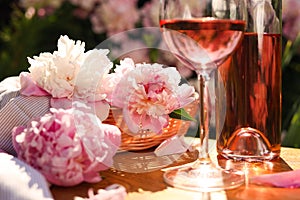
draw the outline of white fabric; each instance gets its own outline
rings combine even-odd
[[[22,161],[6,153],[0,153],[0,158],[1,162],[0,167],[0,199],[3,200],[54,200],[49,190],[48,184],[43,176],[36,170]]]
[[[6,105],[9,100],[19,95],[19,91],[20,87],[19,78],[17,77],[10,77],[5,79],[1,82],[0,83],[0,109]]]

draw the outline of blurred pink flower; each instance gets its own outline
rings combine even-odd
[[[77,17],[81,19],[85,19],[89,17],[90,13],[92,13],[95,8],[97,5],[97,4],[101,3],[102,0],[69,0],[76,8],[74,9],[73,14]]]
[[[95,10],[91,16],[91,22],[93,26],[94,33],[101,33],[106,32],[108,36],[127,30],[135,28],[135,24],[139,21],[139,13],[137,7],[137,0],[114,0],[112,1],[106,1],[102,2],[99,6],[95,8]]]
[[[300,31],[300,1],[298,0],[283,0],[282,3],[282,10],[283,30],[283,35],[292,41],[295,40]]]
[[[59,2],[66,2],[71,4],[74,6],[73,15],[82,19],[88,19],[91,23],[94,33],[99,34],[104,34],[115,45],[110,48],[111,52],[111,55],[119,59],[122,59],[126,57],[132,57],[135,62],[147,62],[155,60],[155,62],[162,62],[162,61],[168,65],[176,66],[183,77],[189,78],[192,71],[183,66],[173,57],[171,58],[165,54],[161,54],[157,55],[151,48],[159,48],[161,41],[153,40],[147,36],[149,38],[144,38],[145,35],[134,36],[126,34],[128,31],[141,28],[152,27],[159,29],[159,0],[142,1],[136,0],[65,0],[55,0],[58,2],[51,2],[47,0],[40,1],[36,0],[21,0],[27,3],[23,5],[28,7],[27,17],[30,18],[36,13],[35,8],[27,6],[39,6],[51,4],[60,5]],[[122,35],[118,35],[117,39],[110,37],[123,32],[125,33]],[[160,38],[160,35],[155,35],[150,33],[151,37]],[[196,1],[193,3],[197,4],[200,2]],[[193,10],[193,12],[197,12],[197,10]],[[43,6],[42,9],[46,9]]]
[[[114,44],[118,44],[114,47],[110,48],[111,56],[120,60],[125,58],[128,57],[132,58],[135,62],[145,62],[149,61],[149,48],[146,44],[145,40],[146,34],[143,34],[143,38],[139,35],[137,35],[141,32],[137,29],[130,31],[115,35],[115,36],[110,38],[110,39]]]
[[[30,19],[31,17],[32,19],[33,15],[37,14],[38,17],[44,17],[53,14],[54,11],[61,6],[64,1],[65,0],[19,0],[21,1],[19,3],[21,7],[26,9],[26,14],[25,16]]]
[[[38,119],[32,121],[26,126],[15,127],[13,130],[13,138],[14,146],[19,158],[23,160],[41,172],[50,183],[63,186],[71,186],[76,185],[84,181],[89,182],[96,182],[100,181],[99,171],[104,170],[111,166],[113,162],[112,157],[116,152],[120,143],[120,130],[115,126],[102,124],[100,120],[92,113],[90,108],[79,102],[74,102],[72,109],[63,110],[51,108],[50,113],[45,115]]]
[[[115,88],[112,98],[112,105],[123,109],[123,116],[128,127],[132,132],[138,134],[140,128],[152,130],[154,132],[161,133],[162,129],[168,125],[169,114],[176,109],[181,108],[190,103],[194,100],[194,87],[185,84],[179,85],[180,83],[181,77],[178,71],[173,67],[164,67],[158,63],[152,64],[142,63],[144,64],[136,64],[134,69],[126,73],[118,83]],[[123,68],[123,65],[127,62],[121,62],[121,64],[115,68]]]
[[[64,0],[20,0],[20,3],[21,7],[25,8],[34,7],[36,8],[49,7],[57,8],[60,7]]]
[[[77,6],[85,10],[89,11],[93,10],[97,3],[101,3],[102,0],[69,0],[72,4]]]
[[[144,27],[159,27],[159,9],[160,3],[159,5],[159,0],[152,0],[150,1],[145,3],[145,4],[141,10],[142,16],[143,17],[142,22]]]

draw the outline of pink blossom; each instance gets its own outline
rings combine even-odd
[[[141,128],[151,130],[157,133],[161,133],[162,129],[168,125],[169,114],[176,109],[183,107],[194,100],[193,93],[194,95],[194,88],[185,84],[179,85],[181,77],[178,71],[173,67],[164,67],[158,63],[152,64],[142,63],[144,64],[136,64],[134,69],[126,73],[116,86],[112,98],[112,105],[123,109],[123,116],[128,127],[132,132],[138,134],[138,132]],[[119,67],[122,67],[122,61]]]
[[[96,8],[94,13],[91,16],[91,24],[92,22],[94,32],[99,33],[107,32],[109,36],[120,32],[134,28],[139,19],[139,14],[138,10],[136,6],[137,4],[137,0],[116,0],[112,1],[107,1],[103,2]]]
[[[299,11],[300,5],[300,1],[298,0],[285,0],[281,2],[283,3],[282,7],[282,11],[283,29],[283,33],[288,39],[295,40],[300,31],[300,9]]]
[[[54,13],[55,10],[59,8],[62,4],[64,0],[24,0],[20,0],[20,3],[19,3],[21,7],[26,9],[26,14],[25,16],[29,19],[31,19],[36,13],[38,17],[43,17],[48,16]]]
[[[106,86],[105,88],[107,96],[107,101],[110,102],[112,98],[112,95],[116,87],[119,82],[123,77],[128,72],[134,69],[135,68],[135,64],[132,59],[128,58],[124,58],[126,59],[120,61],[121,65],[117,65],[114,71],[114,73],[109,74],[105,77],[106,79],[102,82],[106,82]]]
[[[50,94],[41,88],[37,86],[37,85],[33,80],[30,73],[26,72],[21,72],[19,76],[20,80],[21,88],[20,90],[21,94],[25,95],[26,96],[45,96],[50,95]]]
[[[73,12],[74,15],[79,18],[84,19],[88,18],[91,12],[93,11],[97,4],[101,3],[102,0],[69,0],[71,4],[75,5],[76,7]]]
[[[112,158],[120,144],[120,130],[115,126],[107,126],[101,123],[95,114],[92,113],[90,108],[79,102],[74,102],[72,109],[63,110],[51,108],[50,113],[45,115],[38,119],[33,120],[26,126],[15,127],[13,130],[13,138],[14,146],[19,158],[23,160],[41,172],[49,182],[57,185],[68,186],[76,185],[84,181],[89,182],[96,182],[100,181],[99,171],[105,170],[112,165]]]
[[[121,59],[128,57],[132,58],[135,62],[145,62],[149,61],[149,46],[147,46],[145,41],[146,33],[147,32],[143,32],[142,31],[143,37],[140,36],[141,31],[138,30],[140,29],[135,29],[135,30],[122,33],[114,35],[114,37],[110,37],[110,40],[117,44],[118,44],[116,48],[109,49],[111,50],[111,55],[116,58]],[[153,34],[151,33],[147,33],[151,35]]]
[[[85,10],[89,11],[93,10],[93,9],[97,3],[101,3],[101,0],[69,0],[71,3]]]
[[[141,11],[142,15],[142,22],[144,27],[159,27],[159,11],[160,7],[159,0],[152,0],[148,2],[146,2]]]
[[[46,0],[21,0],[20,3],[21,7],[26,8],[34,7],[37,8],[43,8],[47,7],[58,8],[60,7],[64,0],[50,0],[52,1]]]

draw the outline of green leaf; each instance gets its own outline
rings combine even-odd
[[[297,111],[294,115],[291,121],[291,123],[286,136],[285,137],[282,143],[282,146],[286,146],[299,148],[300,146],[300,109],[299,107]]]
[[[282,69],[283,69],[287,66],[288,66],[291,61],[291,60],[293,56],[292,52],[291,54],[292,44],[293,44],[291,40],[288,40],[284,49],[283,55],[282,58]]]
[[[282,57],[282,69],[287,68],[285,67],[290,66],[291,62],[295,55],[299,52],[300,44],[300,31],[294,41],[288,40],[285,46]]]
[[[168,115],[172,118],[179,119],[187,121],[196,121],[196,119],[191,116],[190,115],[184,108],[180,108],[180,109],[175,110]]]

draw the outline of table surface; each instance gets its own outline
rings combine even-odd
[[[114,166],[107,170],[100,173],[103,180],[95,184],[83,183],[77,186],[71,187],[64,187],[52,186],[51,191],[55,200],[71,200],[76,196],[86,197],[89,188],[93,188],[95,191],[116,183],[123,185],[126,189],[128,194],[125,200],[174,200],[214,199],[221,200],[226,199],[230,200],[257,199],[271,200],[282,199],[300,199],[300,189],[276,188],[268,186],[261,186],[252,184],[247,182],[242,186],[235,189],[205,194],[204,193],[187,191],[174,188],[167,185],[163,180],[163,169],[193,161],[197,158],[197,151],[160,157],[156,157],[152,151],[138,152],[120,152],[115,155],[114,160]],[[300,149],[286,148],[281,147],[281,157],[268,162],[260,163],[246,163],[248,170],[248,177],[260,174],[266,174],[300,169]],[[212,160],[222,166],[230,164],[241,166],[241,162],[234,164],[231,160],[227,160],[217,155],[216,151],[213,149],[210,153]],[[245,163],[242,163],[243,167],[245,167]]]

